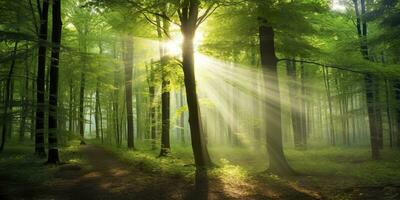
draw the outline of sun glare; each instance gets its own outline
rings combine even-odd
[[[180,33],[179,35],[177,35],[170,40],[165,43],[164,42],[165,47],[171,55],[177,55],[181,54],[182,50],[183,37]],[[204,39],[204,35],[202,31],[197,31],[197,32],[194,39],[194,48],[196,52]]]

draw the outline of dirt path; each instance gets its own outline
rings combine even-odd
[[[181,191],[187,191],[189,185],[182,180],[175,180],[171,177],[165,177],[154,174],[143,172],[137,169],[119,161],[114,155],[98,147],[91,145],[87,145],[80,150],[88,160],[88,165],[87,169],[80,169],[79,166],[69,166],[61,167],[56,176],[54,193],[55,197],[62,197],[66,199],[183,199],[185,194]]]
[[[79,153],[82,154],[87,162],[81,165],[75,165],[69,164],[58,166],[53,179],[46,185],[31,185],[21,188],[21,187],[11,194],[5,199],[59,199],[71,200],[82,199],[86,200],[97,199],[127,199],[148,200],[152,199],[156,200],[171,199],[175,200],[187,199],[191,200],[238,199],[251,199],[255,200],[268,199],[321,199],[321,196],[315,192],[295,185],[281,184],[254,177],[243,183],[239,183],[224,182],[216,178],[210,179],[205,178],[201,179],[196,178],[196,184],[192,181],[186,180],[182,178],[159,174],[148,170],[145,171],[136,166],[131,166],[118,160],[113,154],[99,147],[92,145],[87,145],[80,148]],[[200,173],[198,177],[202,176]]]

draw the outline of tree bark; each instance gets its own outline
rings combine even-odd
[[[81,76],[79,98],[80,98],[79,101],[79,124],[80,138],[81,142],[80,143],[81,145],[85,145],[86,144],[84,140],[84,127],[85,123],[84,114],[84,106],[85,88],[85,74],[84,69],[81,69]]]
[[[132,99],[132,83],[133,61],[133,43],[132,36],[126,36],[125,40],[125,44],[126,48],[124,59],[125,69],[125,98],[126,102],[127,124],[127,144],[129,149],[134,149],[134,129],[133,120]]]
[[[259,26],[260,48],[260,52],[261,62],[265,84],[268,88],[265,107],[266,107],[266,111],[269,115],[266,119],[266,141],[269,159],[269,169],[272,173],[288,175],[289,174],[294,174],[294,172],[287,162],[283,150],[281,118],[280,95],[277,68],[277,58],[275,54],[274,31],[272,27],[262,24]]]
[[[184,37],[182,47],[182,63],[184,75],[184,80],[187,98],[187,102],[189,113],[189,120],[191,135],[191,140],[195,163],[196,167],[199,168],[208,167],[213,165],[210,158],[207,147],[205,139],[205,134],[202,127],[201,122],[201,117],[199,104],[197,94],[196,81],[195,77],[194,62],[194,47],[193,40],[195,35],[199,9],[199,4],[198,0],[188,0],[186,5],[182,9],[182,13],[186,13],[181,15],[181,31]]]
[[[37,92],[37,98],[35,130],[36,130],[35,135],[35,154],[40,157],[44,157],[46,155],[45,152],[44,133],[45,129],[44,124],[45,117],[44,113],[45,105],[45,79],[46,57],[47,47],[46,47],[48,26],[48,12],[49,4],[48,0],[43,0],[43,4],[41,10],[40,18],[39,39],[38,65],[37,76],[37,88],[36,86]]]
[[[298,92],[298,86],[296,75],[296,67],[295,62],[289,61],[287,61],[287,75],[289,76],[288,85],[289,91],[289,95],[291,107],[291,114],[293,133],[294,146],[298,149],[301,148],[301,124],[300,117],[301,119],[300,113],[298,107],[297,109],[299,99]]]
[[[169,154],[170,150],[170,100],[169,83],[167,71],[166,66],[167,68],[167,62],[168,56],[166,53],[167,49],[163,48],[163,46],[159,44],[160,52],[160,62],[162,67],[161,74],[162,83],[161,90],[162,123],[161,138],[161,145],[160,152],[159,156],[165,156]],[[163,37],[162,38],[161,23],[159,17],[157,17],[157,31],[159,42],[161,42]],[[163,20],[163,27],[164,31],[168,34],[169,30],[169,25],[167,20]]]
[[[49,106],[49,117],[48,121],[49,127],[48,142],[49,146],[48,153],[48,159],[47,163],[54,164],[59,163],[59,157],[57,143],[58,135],[57,137],[58,126],[57,128],[58,100],[58,92],[59,70],[58,68],[59,64],[59,59],[61,39],[62,26],[61,15],[61,4],[60,0],[53,0],[52,9],[53,26],[52,29],[52,50],[51,55],[50,78],[50,83]]]
[[[329,79],[328,69],[325,67],[323,67],[323,71],[325,87],[326,88],[327,98],[329,110],[330,131],[330,140],[332,145],[335,146],[336,144],[336,140],[334,123],[333,118],[332,100],[330,88],[330,84]]]

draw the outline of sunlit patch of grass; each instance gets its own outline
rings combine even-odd
[[[221,159],[220,162],[222,165],[216,169],[212,170],[210,174],[219,178],[225,183],[234,184],[240,185],[241,184],[245,183],[248,177],[248,172],[240,166],[231,164],[228,160],[224,159]]]
[[[210,178],[219,180],[222,184],[224,192],[231,195],[236,198],[240,198],[247,195],[252,191],[254,186],[252,184],[247,170],[240,166],[231,164],[228,160],[224,159],[219,160],[220,166],[211,170],[210,170],[209,174]]]
[[[400,170],[398,170],[400,166],[400,155],[398,150],[386,150],[382,151],[382,159],[377,161],[372,160],[368,148],[357,148],[332,147],[328,148],[321,148],[305,150],[306,151],[288,150],[286,154],[290,163],[294,169],[302,173],[312,175],[347,177],[356,179],[361,184],[400,183]]]
[[[102,147],[107,150],[111,152],[118,158],[125,163],[129,164],[136,169],[147,172],[167,175],[175,177],[187,178],[191,179],[193,178],[195,169],[191,162],[191,161],[175,157],[173,153],[169,156],[165,158],[159,157],[152,151],[131,151],[125,148],[119,148],[108,146],[103,145]]]
[[[230,162],[231,164],[238,165],[249,171],[261,171],[266,169],[268,161],[265,151],[259,151],[261,150],[255,151],[254,149],[242,147],[236,147],[230,146],[232,147],[218,146],[210,146],[209,151],[210,149],[210,154],[215,163],[219,165],[223,165],[226,163],[220,162],[225,160]]]

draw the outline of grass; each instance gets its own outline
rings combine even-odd
[[[376,186],[400,185],[400,154],[398,149],[386,149],[382,151],[382,159],[378,161],[371,160],[368,147],[311,147],[307,150],[286,149],[285,153],[289,163],[295,170],[306,176],[287,178],[269,175],[260,172],[264,171],[268,165],[267,156],[264,150],[257,151],[247,148],[219,147],[210,146],[210,155],[218,167],[209,170],[209,178],[217,179],[225,185],[239,188],[251,182],[255,183],[249,179],[256,179],[266,183],[277,182],[284,184],[288,182],[306,183],[306,185],[328,194],[333,194],[337,189]],[[124,147],[119,148],[111,145],[101,145],[94,141],[88,141],[88,143],[95,143],[110,152],[120,160],[133,168],[146,172],[167,176],[173,178],[181,178],[193,183],[195,175],[195,168],[193,164],[192,152],[190,146],[174,146],[170,155],[164,158],[158,158],[159,150],[151,150],[148,144],[138,143],[136,151],[130,151]],[[8,187],[7,192],[23,187],[23,184],[42,186],[51,182],[58,168],[50,165],[44,165],[46,160],[37,158],[33,153],[35,147],[30,143],[20,144],[16,142],[10,142],[5,150],[0,156],[0,183],[13,183],[14,187]],[[67,146],[60,148],[60,157],[62,162],[86,166],[86,159],[79,150],[79,141],[72,141]]]
[[[0,177],[5,181],[14,183],[16,187],[21,186],[22,188],[24,184],[29,184],[38,186],[47,184],[53,177],[54,174],[58,168],[51,165],[45,165],[46,159],[47,158],[41,159],[34,155],[34,146],[31,142],[21,143],[10,141],[4,150],[0,155]],[[79,164],[84,162],[84,160],[78,152],[78,148],[79,146],[75,144],[78,141],[72,141],[68,146],[60,148],[60,157],[62,162]],[[7,187],[11,189],[13,187]]]
[[[389,184],[400,185],[400,155],[398,150],[393,150],[387,149],[381,152],[382,154],[382,159],[377,161],[371,159],[370,153],[367,148],[357,147],[351,148],[332,147],[328,148],[323,148],[311,149],[304,151],[299,151],[291,149],[287,151],[287,156],[289,161],[293,168],[302,173],[311,175],[324,176],[334,176],[346,178],[346,177],[355,179],[358,184],[368,185]]]
[[[396,149],[384,149],[382,152],[382,159],[377,161],[371,159],[369,147],[312,147],[307,150],[297,150],[290,148],[286,149],[285,152],[289,164],[298,172],[307,176],[324,178],[329,177],[333,177],[338,180],[349,181],[353,184],[370,185],[386,185],[384,184],[400,185],[400,152]],[[151,150],[144,144],[139,143],[138,147],[141,151],[129,151],[125,148],[119,148],[103,145],[102,146],[112,152],[124,162],[136,165],[142,165],[141,169],[149,169],[167,174],[186,177],[193,177],[194,171],[192,153],[190,146],[183,146],[179,145],[173,146],[172,152],[168,158],[158,158],[158,150]],[[258,151],[248,148],[220,147],[210,146],[209,149],[213,161],[220,167],[209,174],[221,177],[243,177],[249,174],[256,174],[265,170],[268,165],[268,159],[265,150]],[[142,150],[143,146],[146,149]]]

